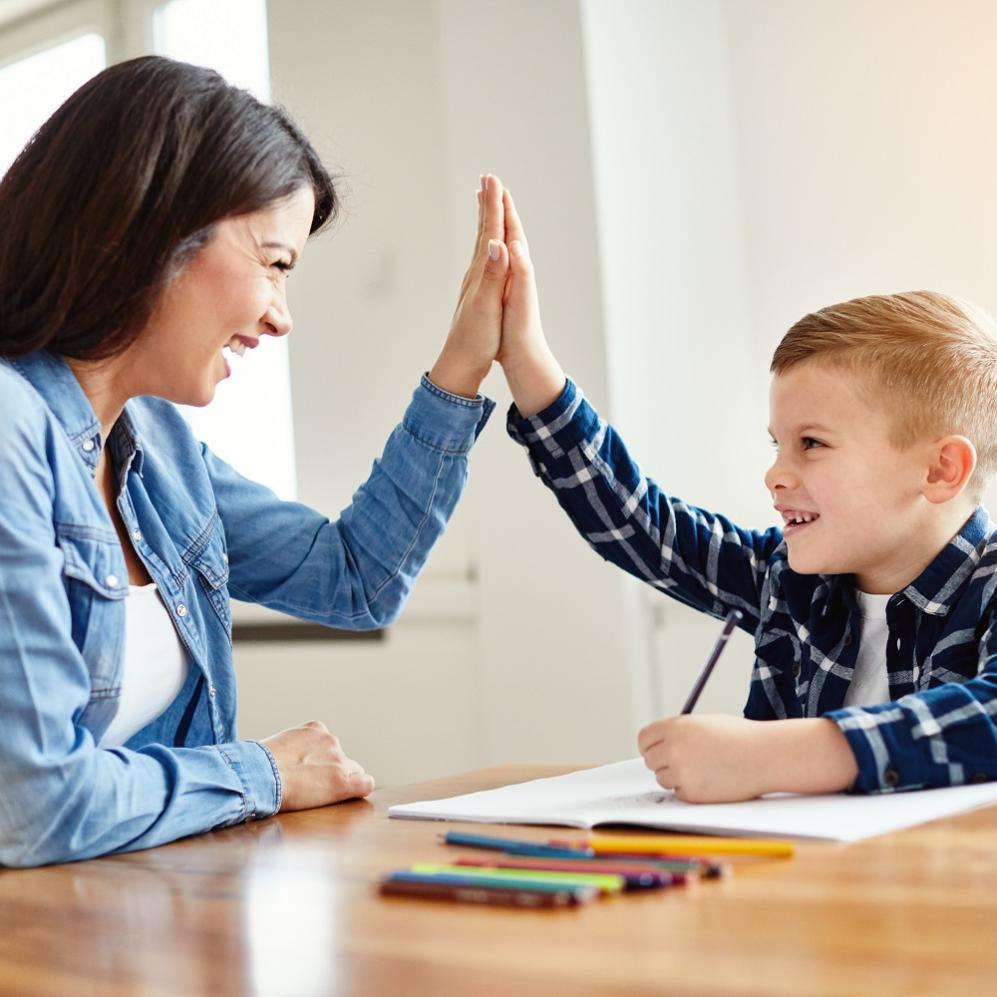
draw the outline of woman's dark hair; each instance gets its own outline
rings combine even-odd
[[[310,230],[313,234],[335,216],[339,202],[332,181],[313,148],[286,113],[229,84],[215,71],[158,57],[145,57],[113,65],[82,86],[45,122],[0,181],[0,356],[16,357],[43,350],[78,359],[102,359],[123,351],[144,327],[165,285],[211,236],[213,227],[221,219],[262,209],[307,186],[315,193],[315,208]]]

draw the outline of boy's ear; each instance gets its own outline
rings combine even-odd
[[[965,488],[977,464],[976,446],[965,436],[953,435],[935,441],[932,445],[923,494],[930,502],[941,504],[958,496]]]

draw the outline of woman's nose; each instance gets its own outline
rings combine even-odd
[[[293,321],[285,298],[282,296],[273,300],[262,318],[263,334],[279,337],[289,334],[293,327]]]

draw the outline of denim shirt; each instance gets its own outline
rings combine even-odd
[[[270,490],[243,477],[196,440],[174,405],[151,396],[130,400],[105,441],[116,472],[117,504],[127,532],[161,595],[190,661],[186,685],[166,711],[120,747],[96,747],[117,709],[123,668],[123,640],[128,574],[118,537],[93,477],[102,446],[99,421],[71,369],[58,357],[42,353],[0,363],[0,864],[29,866],[155,846],[191,834],[275,813],[281,804],[280,779],[273,756],[262,744],[236,738],[236,690],[232,659],[230,597],[258,603],[331,628],[380,628],[395,620],[431,547],[443,530],[467,479],[467,453],[491,413],[491,401],[453,397],[424,378],[369,477],[336,521],[299,503],[279,500]]]

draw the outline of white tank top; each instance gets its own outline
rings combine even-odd
[[[156,585],[151,583],[144,586],[129,586],[129,594],[125,602],[126,623],[124,653],[124,665],[118,711],[99,743],[102,748],[122,745],[169,706],[180,692],[187,677],[188,664],[187,658],[168,612],[159,598]]]
[[[887,618],[887,604],[892,595],[871,594],[855,591],[862,619],[862,627],[858,652],[852,681],[846,693],[844,706],[869,706],[888,702],[890,698],[888,673],[886,661],[888,635]]]

